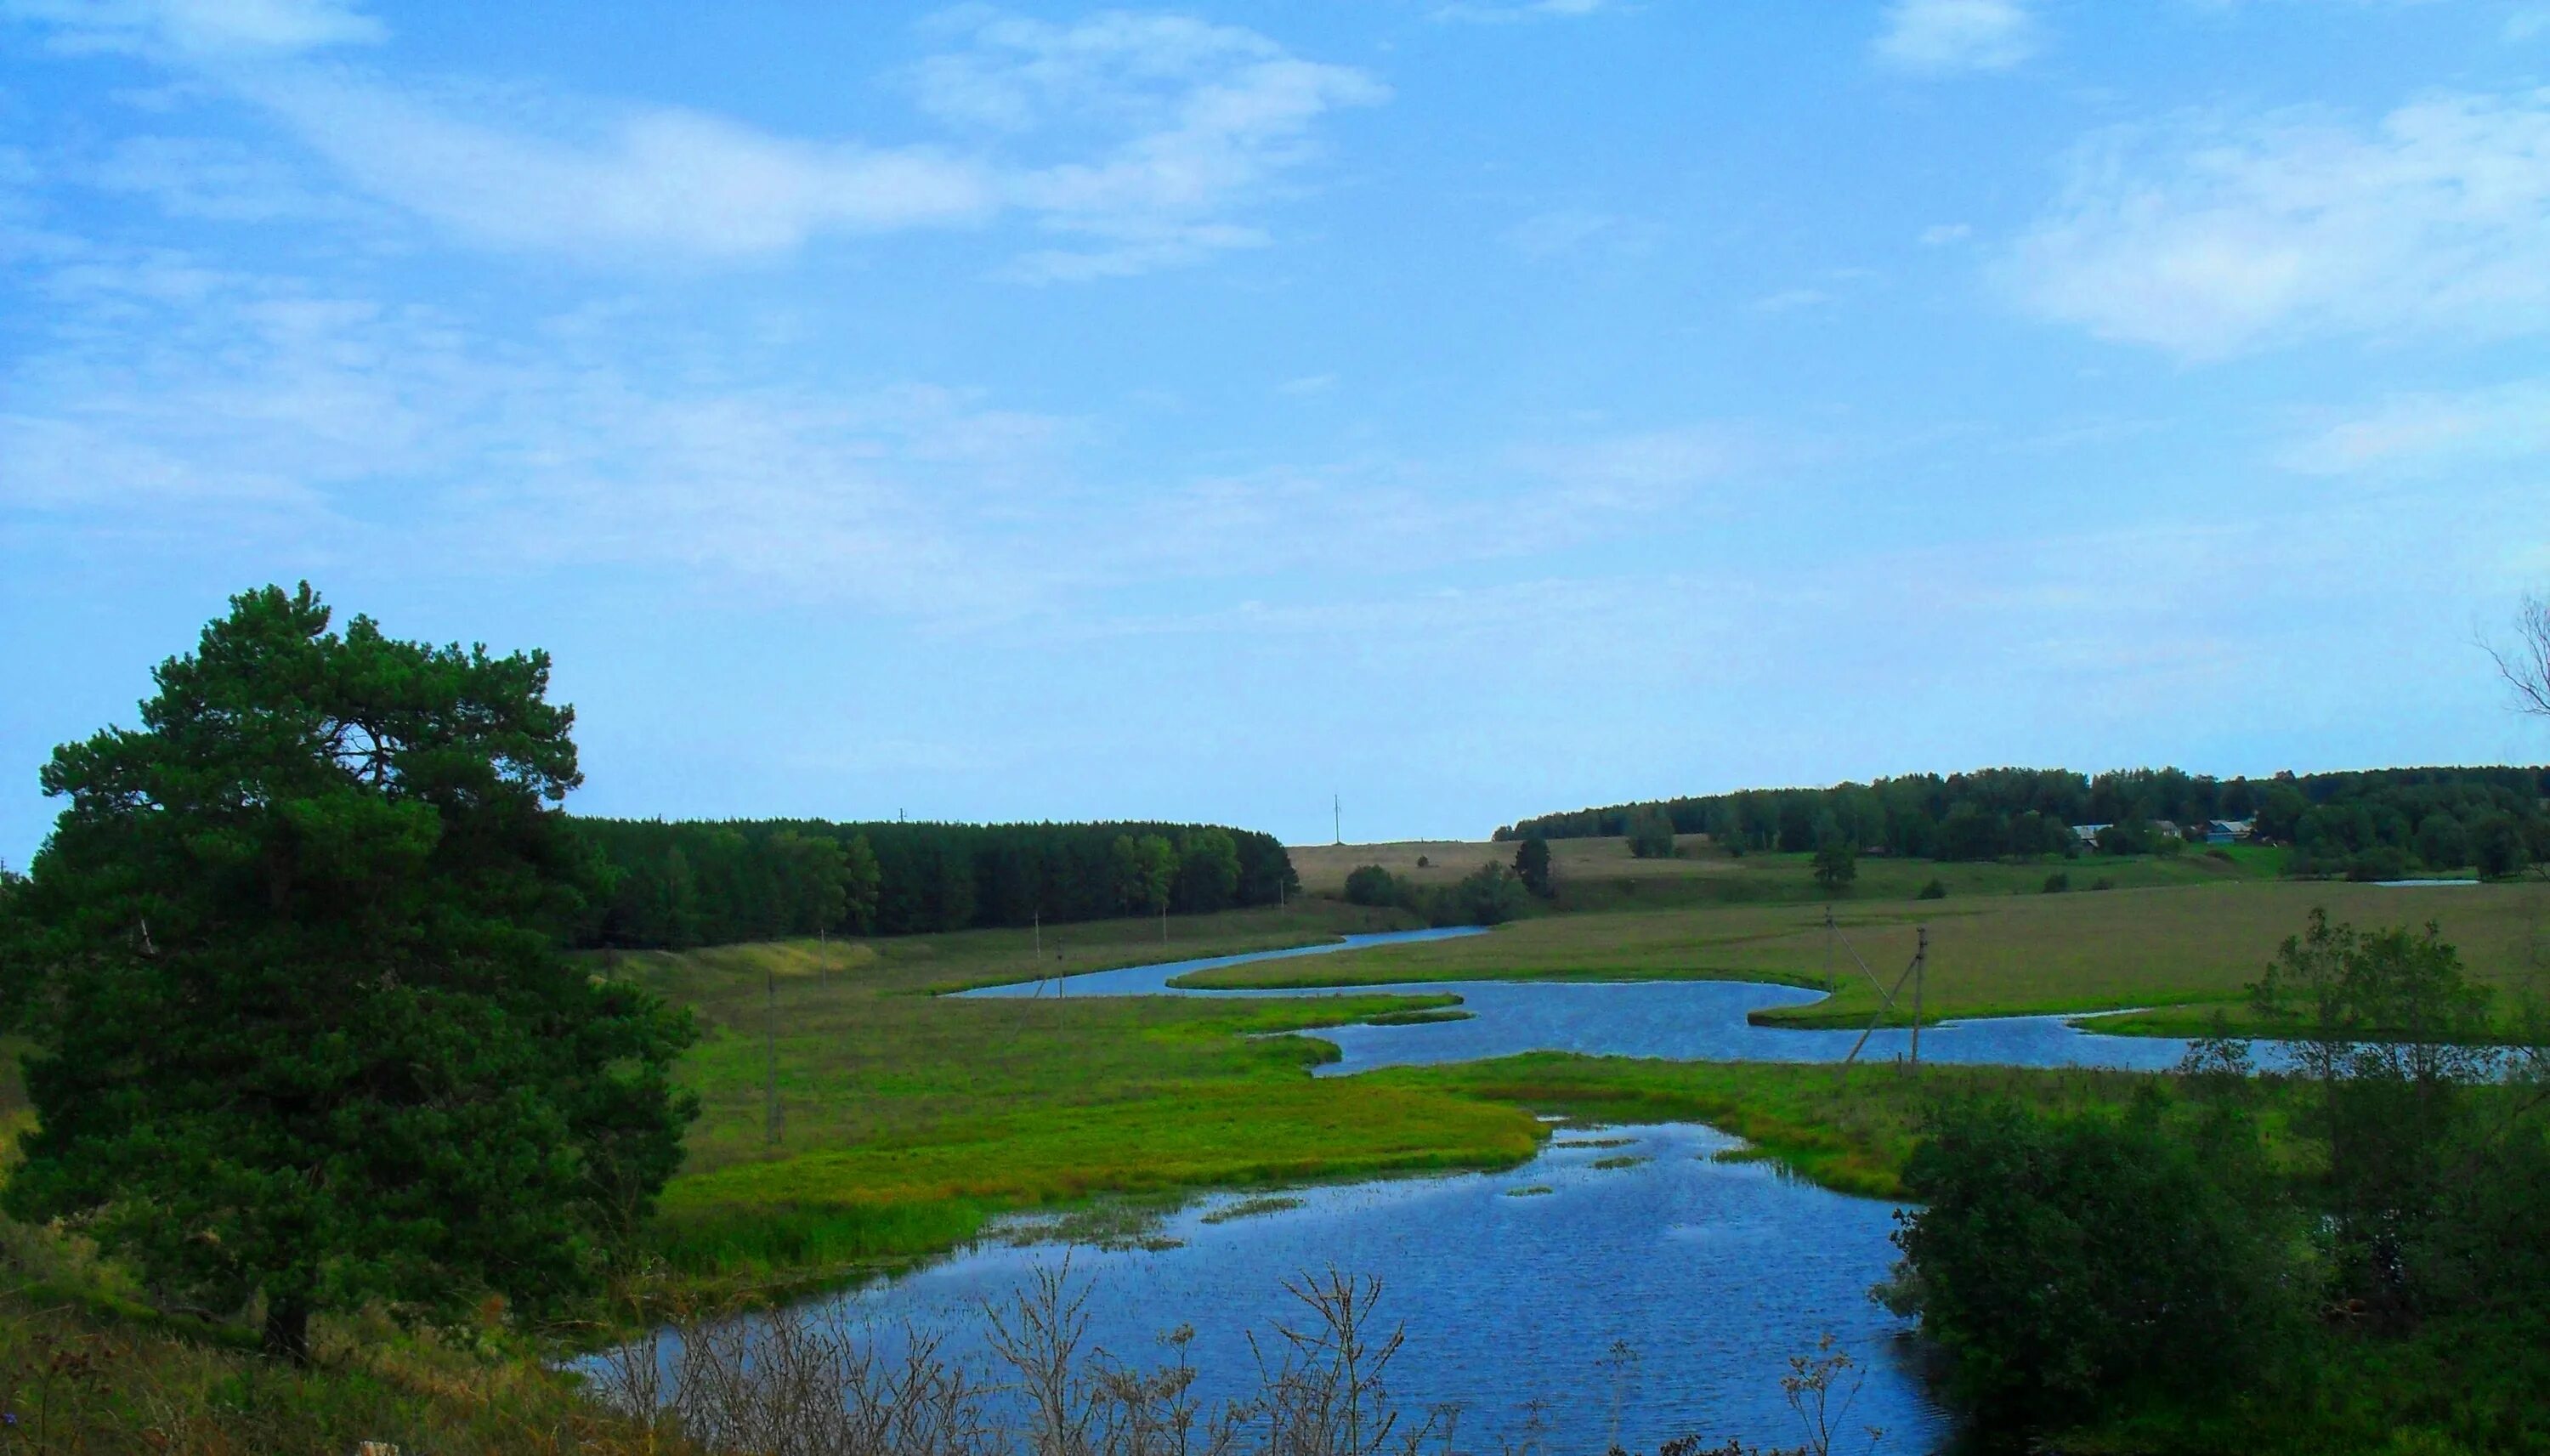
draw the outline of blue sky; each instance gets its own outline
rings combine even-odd
[[[2550,758],[2550,734],[2515,718],[2477,647],[2550,566],[2550,6],[2446,0],[1329,3],[1117,10],[749,3],[360,7],[346,0],[0,0],[0,855],[22,864],[50,820],[34,775],[49,745],[131,717],[148,672],[245,585],[304,578],[401,635],[549,648],[580,721],[589,813],[680,816],[1206,819],[1324,839],[1334,791],[1353,838],[1477,834],[1523,814],[1642,796],[2016,762],[2215,771]]]

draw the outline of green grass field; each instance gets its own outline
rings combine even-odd
[[[938,1250],[968,1238],[993,1212],[1099,1195],[1518,1162],[1536,1147],[1538,1125],[1523,1112],[1429,1089],[1386,1089],[1311,1079],[1308,1069],[1334,1053],[1324,1042],[1275,1033],[1393,1014],[1441,1010],[1448,998],[1372,997],[1237,1004],[1169,999],[949,1000],[934,990],[1018,980],[1035,973],[1025,932],[978,931],[861,942],[793,942],[610,957],[607,967],[695,1009],[704,1032],[681,1074],[704,1100],[683,1171],[665,1195],[659,1246],[678,1271],[712,1282],[833,1277],[865,1264]],[[1315,900],[1288,912],[1254,911],[1172,922],[1168,956],[1197,956],[1310,941],[1388,922],[1356,909]],[[1083,970],[1162,958],[1155,920],[1063,926],[1064,969]],[[774,1024],[784,1139],[774,1148],[764,1135],[765,1024]]]
[[[817,1281],[962,1243],[997,1212],[1093,1198],[1518,1163],[1533,1153],[1545,1111],[1604,1120],[1699,1118],[1746,1137],[1808,1176],[1850,1192],[1890,1194],[1923,1095],[1887,1072],[1547,1056],[1315,1081],[1309,1071],[1333,1050],[1308,1033],[1342,1021],[1443,1015],[1447,999],[1401,994],[1242,1003],[1154,998],[950,1000],[932,993],[1038,975],[1296,944],[1399,923],[1391,915],[1313,898],[1290,908],[1172,920],[1165,948],[1155,920],[1113,922],[1048,929],[1040,963],[1026,932],[1002,930],[815,945],[809,941],[595,958],[596,969],[637,979],[697,1010],[705,1033],[681,1073],[704,1100],[684,1170],[666,1194],[657,1246],[684,1279],[707,1287]],[[2438,918],[2477,974],[2516,998],[2550,955],[2550,884],[2417,891],[2258,879],[2254,862],[2097,861],[2091,867],[2141,887],[2052,895],[2012,890],[2044,875],[2033,866],[1887,864],[1836,906],[1838,925],[1873,967],[1892,978],[1925,924],[1933,947],[1924,1010],[1931,1017],[2166,1006],[2149,1029],[2186,1029],[2228,1008],[2314,906],[2363,925]],[[1362,985],[1502,978],[1739,977],[1820,985],[1826,969],[1822,907],[1793,898],[1806,870],[1794,857],[1752,855],[1736,873],[1759,877],[1761,898],[1541,915],[1480,936],[1222,969],[1194,979],[1215,986]],[[1937,1068],[1923,1089],[1989,1084],[2030,1099],[2110,1101],[2134,1079],[2103,1074]],[[1774,1017],[1798,1025],[1866,1020],[1878,998],[1836,941],[1834,999]],[[784,1136],[774,1147],[764,1133],[765,1025],[774,1025]],[[1944,901],[1889,893],[1936,875],[1951,885]]]
[[[2147,1008],[2163,1010],[2105,1022],[2102,1028],[2182,1034],[2204,1028],[2217,1011],[2245,1022],[2244,990],[2316,906],[2363,927],[2437,920],[2477,979],[2497,987],[2506,1015],[2550,975],[2550,884],[2536,881],[2430,890],[2257,878],[2254,864],[2202,858],[2084,860],[2067,867],[2076,886],[2110,877],[2120,888],[2041,894],[2044,866],[1867,861],[1851,894],[1831,902],[1840,935],[1827,944],[1821,900],[1779,899],[1778,875],[1814,888],[1796,857],[1755,855],[1742,862],[1765,879],[1764,903],[1698,903],[1552,914],[1502,926],[1485,936],[1373,948],[1306,961],[1266,962],[1194,974],[1180,983],[1202,988],[1346,986],[1488,979],[1731,978],[1837,987],[1830,1001],[1762,1014],[1766,1023],[1806,1026],[1866,1023],[1882,1001],[1839,937],[1890,984],[1912,956],[1918,926],[1931,930],[1923,1015],[1936,1018]],[[1913,900],[1911,895],[1935,875],[1950,886],[1945,900]]]
[[[1558,912],[1784,903],[1821,903],[1829,897],[1814,882],[1807,854],[1756,853],[1737,858],[1726,856],[1698,835],[1684,835],[1674,858],[1636,858],[1621,837],[1549,840],[1557,895],[1549,908]],[[2286,863],[2284,850],[2234,845],[2216,855],[2194,847],[2177,856],[2093,857],[2072,861],[1950,863],[1878,857],[1862,858],[1848,898],[1862,901],[1912,898],[1934,878],[1953,896],[2040,892],[2048,875],[2062,871],[2083,891],[2106,880],[2109,888],[2143,888],[2275,878]],[[1518,845],[1485,841],[1406,841],[1382,844],[1302,846],[1289,849],[1307,891],[1338,896],[1351,869],[1373,863],[1419,885],[1447,885],[1491,860],[1512,863]]]

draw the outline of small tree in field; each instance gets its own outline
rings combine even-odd
[[[1639,858],[1672,858],[1676,851],[1676,833],[1671,820],[1662,809],[1651,808],[1640,811],[1632,817],[1626,827],[1627,842],[1632,855]]]
[[[597,983],[565,962],[546,927],[574,913],[594,863],[556,805],[579,782],[569,709],[546,702],[547,659],[391,641],[363,617],[332,633],[329,611],[308,587],[242,594],[191,654],[161,664],[138,730],[112,728],[55,750],[41,782],[67,803],[20,900],[37,977],[29,1091],[40,1118],[4,1196],[19,1218],[71,1220],[120,1257],[167,1304],[235,1310],[261,1296],[267,1348],[306,1361],[310,1313],[379,1302],[409,1317],[458,1313],[492,1292],[534,1310],[589,1289],[677,1164],[691,1103],[667,1075],[692,1034],[688,1019],[629,985]]]
[[[1518,849],[1513,868],[1529,894],[1545,898],[1555,893],[1555,882],[1549,841],[1543,836],[1535,834],[1525,838]]]
[[[1818,885],[1828,894],[1841,894],[1856,878],[1856,852],[1845,839],[1827,838],[1815,851],[1813,858],[1813,873]]]

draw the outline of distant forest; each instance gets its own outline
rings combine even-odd
[[[1213,825],[1136,823],[980,825],[913,823],[835,824],[820,821],[679,822],[577,819],[576,824],[617,874],[611,897],[591,914],[578,938],[590,946],[679,948],[818,933],[892,934],[1076,922],[1128,915],[1206,912],[1265,904],[1298,891],[1298,880],[1283,846],[1272,835]]]
[[[1627,834],[1662,818],[1679,833],[1708,833],[1722,843],[1748,850],[1810,851],[1831,841],[1896,855],[1961,860],[2075,853],[2083,847],[2070,825],[2096,824],[2123,826],[2101,847],[2129,850],[2154,846],[2144,826],[2163,820],[2191,829],[2212,820],[2253,820],[2260,840],[2296,846],[2295,873],[2341,873],[2416,863],[2438,868],[2479,866],[2497,874],[2550,860],[2549,767],[2434,767],[2222,779],[2168,768],[2124,770],[2090,776],[2066,770],[2004,768],[1949,775],[1918,775],[1814,789],[1761,790],[1596,808],[1529,819],[1497,831],[1498,839],[1590,837]]]

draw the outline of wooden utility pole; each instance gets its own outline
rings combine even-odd
[[[1031,925],[1033,937],[1033,958],[1040,963],[1041,959],[1040,919],[1040,906],[1031,913]]]
[[[1923,992],[1926,971],[1927,929],[1925,924],[1917,929],[1915,958],[1913,964],[1912,1015],[1911,1037],[1911,1064],[1916,1074],[1919,1067],[1919,1046]]]
[[[770,1145],[777,1146],[783,1139],[783,1116],[777,1090],[775,1040],[776,1019],[775,986],[775,967],[765,967],[765,1036],[766,1070],[765,1086],[766,1139]]]
[[[1828,996],[1835,990],[1832,962],[1833,946],[1836,926],[1831,908],[1828,904],[1823,913],[1824,943],[1823,950],[1823,984]]]

